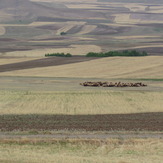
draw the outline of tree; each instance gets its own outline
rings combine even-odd
[[[60,35],[66,35],[68,33],[65,32],[61,32]]]

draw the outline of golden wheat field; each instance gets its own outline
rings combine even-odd
[[[35,76],[40,77],[38,76],[47,77],[71,77],[78,78],[76,77],[87,78],[148,78],[154,79],[157,78],[162,78],[163,74],[163,58],[160,56],[150,56],[146,57],[112,57],[99,59],[85,62],[71,64],[41,68],[36,68],[23,70],[19,70],[10,72],[4,72],[0,73],[1,76]]]
[[[34,91],[36,92],[30,91],[0,91],[0,114],[60,114],[73,115],[82,114],[80,115],[86,114],[85,115],[89,114],[93,115],[98,114],[117,114],[121,113],[123,114],[132,113],[155,112],[161,112],[162,110],[163,102],[162,97],[163,99],[163,92],[157,92],[139,91],[141,92],[133,91],[113,91],[96,90],[92,91],[63,91],[55,92],[57,91],[50,92],[48,91],[44,92]],[[151,101],[152,98],[152,103]]]
[[[157,163],[161,163],[163,158],[163,144],[162,140],[150,139],[144,140],[140,139],[122,140],[111,139],[101,142],[97,140],[93,140],[87,143],[82,142],[77,140],[69,141],[53,141],[53,143],[47,143],[35,144],[35,142],[31,143],[26,143],[25,144],[26,140],[22,140],[14,143],[0,143],[0,162],[5,163],[13,162],[16,163],[30,163],[28,162],[35,163],[53,163],[51,162],[60,163],[101,163]]]

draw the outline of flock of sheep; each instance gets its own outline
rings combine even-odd
[[[109,82],[83,82],[85,83],[80,83],[80,85],[84,86],[99,87],[143,87],[147,86],[147,85],[140,82],[136,83],[127,83],[115,82],[117,83]]]

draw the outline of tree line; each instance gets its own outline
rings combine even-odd
[[[133,56],[146,56],[148,55],[146,51],[141,52],[134,50],[126,50],[122,51],[117,51],[101,52],[90,52],[85,55],[87,57],[107,57],[122,56],[128,56],[126,57]],[[72,54],[68,53],[49,53],[45,54],[45,57],[55,56],[62,57],[72,57]]]
[[[147,52],[143,51],[144,52],[140,52],[135,50],[128,51],[130,50],[125,50],[123,51],[116,51],[102,52],[97,53],[95,52],[90,52],[85,55],[88,57],[105,57],[120,56],[147,56],[148,55]]]

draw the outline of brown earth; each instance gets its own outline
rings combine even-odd
[[[97,57],[90,57],[78,56],[75,56],[71,57],[51,57],[40,59],[28,61],[16,63],[1,65],[0,66],[0,72],[4,72],[18,70],[34,68],[40,67],[55,66],[67,64],[76,63],[80,62],[89,61],[93,59],[97,59]]]
[[[117,114],[95,115],[38,115],[4,115],[0,115],[0,127],[1,131],[24,131],[35,130],[39,131],[48,130],[68,130],[72,131],[76,130],[91,131],[163,131],[163,112],[157,113],[158,112],[154,113],[150,112],[152,113],[147,113],[125,114]]]

